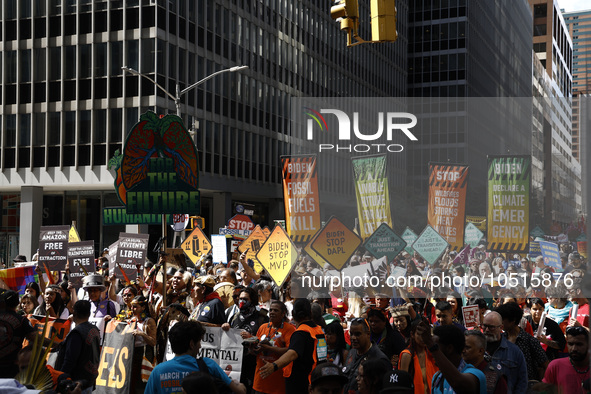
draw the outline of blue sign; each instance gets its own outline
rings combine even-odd
[[[558,270],[562,270],[562,262],[561,262],[559,249],[557,244],[545,241],[540,241],[539,243],[542,255],[544,259],[544,262],[546,266],[552,267]]]
[[[533,259],[541,255],[542,255],[539,241],[531,241],[530,244],[529,258],[532,259]]]

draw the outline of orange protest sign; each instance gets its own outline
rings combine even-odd
[[[195,227],[189,236],[185,240],[182,244],[181,247],[183,251],[195,265],[201,256],[210,252],[212,248],[212,244],[207,237],[199,227]]]
[[[317,236],[311,246],[319,255],[337,269],[340,270],[359,246],[362,242],[361,238],[335,217],[331,217],[324,227]]]
[[[247,250],[248,250],[246,258],[253,260],[255,263],[254,267],[255,271],[260,272],[263,270],[263,267],[257,259],[256,255],[267,238],[259,225],[257,225],[247,239],[238,246],[238,250],[242,253]]]
[[[271,231],[268,226],[265,226],[262,230],[266,237],[268,238],[270,236],[271,232]]]
[[[62,319],[48,318],[47,323],[48,327],[45,333],[45,337],[49,339],[53,338],[55,343],[59,343],[63,341],[66,337],[70,330],[71,325],[71,321],[67,319]],[[28,315],[28,318],[31,324],[31,326],[38,330],[39,334],[43,334],[44,326],[46,322],[46,317],[42,316]]]
[[[428,222],[439,234],[445,238],[453,250],[459,251],[464,246],[465,214],[465,206],[468,176],[468,166],[440,164],[433,164],[429,163],[429,170]]]
[[[297,249],[286,232],[280,225],[276,225],[270,235],[257,253],[257,259],[267,271],[275,282],[277,286],[281,286],[295,265],[298,257]]]

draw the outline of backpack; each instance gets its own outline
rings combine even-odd
[[[232,392],[227,384],[220,378],[218,376],[212,375],[202,357],[196,359],[200,371],[204,372],[210,375],[212,378],[219,394],[231,394]]]

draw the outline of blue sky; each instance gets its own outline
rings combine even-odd
[[[591,10],[591,2],[588,0],[558,0],[558,4],[559,4],[561,9],[562,7],[567,12],[585,10]]]

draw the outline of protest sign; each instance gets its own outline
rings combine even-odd
[[[469,262],[470,253],[471,249],[470,246],[467,246],[463,249],[462,249],[454,259],[453,262],[454,265],[467,265]]]
[[[44,327],[47,322],[47,328],[45,333],[45,337],[49,339],[53,339],[55,343],[59,343],[63,341],[66,337],[70,330],[71,326],[71,321],[67,319],[46,318],[46,316],[28,315],[28,319],[30,322],[32,327],[36,329],[41,336],[43,333]]]
[[[204,327],[206,331],[197,357],[206,357],[210,358],[214,361],[225,371],[229,371],[230,378],[235,380],[240,381],[241,368],[243,352],[244,347],[242,345],[243,340],[240,334],[241,330],[236,329],[232,329],[225,331],[220,328],[214,327]]]
[[[40,228],[39,251],[38,262],[43,264],[51,271],[64,271],[67,259],[67,248],[70,230],[70,226],[43,226]]]
[[[282,178],[283,192],[287,232],[295,243],[307,243],[321,227],[320,208],[320,198],[319,198],[316,161],[316,155],[308,155],[304,156],[281,156],[282,168]]]
[[[119,279],[128,282],[136,277],[137,269],[138,266],[143,267],[146,258],[149,236],[150,235],[146,234],[120,233],[118,242],[117,255],[114,266],[110,266],[110,274],[115,273]]]
[[[70,243],[75,242],[80,242],[81,240],[75,225],[72,224],[71,229],[70,227],[68,239]]]
[[[108,257],[109,269],[110,273],[114,273],[114,268],[116,265],[117,253],[119,242],[120,241],[115,241],[113,244],[109,245],[107,259]]]
[[[433,164],[429,163],[429,182],[428,205],[428,224],[432,226],[435,230],[447,240],[452,250],[460,250],[464,244],[465,205],[467,188],[469,167],[451,164]]]
[[[227,264],[228,261],[227,256],[227,247],[226,236],[217,234],[211,234],[212,250],[212,255],[214,264],[220,263]]]
[[[82,286],[82,279],[87,275],[95,272],[94,251],[94,241],[84,241],[80,242],[69,242],[67,252],[70,272],[69,276],[69,280],[73,285],[74,287],[79,288]]]
[[[385,155],[378,156],[368,156],[352,158],[353,171],[354,175],[354,185],[356,194],[360,235],[363,240],[367,239],[378,227],[382,223],[387,223],[391,229],[393,227],[390,208],[387,171],[387,160]]]
[[[583,242],[577,242],[577,249],[580,255],[584,257],[586,260],[588,257],[587,246],[587,242],[585,241],[581,241]]]
[[[480,327],[480,320],[479,309],[478,305],[470,305],[468,306],[463,306],[462,309],[463,318],[464,322],[464,326],[468,329],[472,328],[476,329]]]
[[[313,250],[319,254],[324,259],[337,269],[340,270],[359,246],[362,242],[358,235],[345,226],[342,222],[335,217],[331,217],[316,237],[311,246]]]
[[[315,240],[320,231],[318,231],[309,241],[304,248],[304,252],[313,260],[319,265],[324,268],[329,263],[323,258],[317,252],[313,250],[311,246],[312,244]]]
[[[406,248],[405,246],[405,251],[411,255],[411,257],[414,253],[414,250],[412,249],[412,245],[414,242],[418,237],[418,235],[408,227],[404,230],[404,231],[401,237],[407,244]]]
[[[541,255],[542,255],[540,246],[539,241],[532,241],[530,242],[529,251],[529,258],[532,259]]]
[[[270,235],[257,253],[257,259],[262,265],[273,279],[277,286],[281,286],[295,265],[298,257],[298,253],[296,248],[286,231],[280,225],[276,225]]]
[[[401,238],[386,224],[382,223],[370,237],[368,238],[364,244],[365,249],[371,253],[374,257],[379,258],[385,256],[387,257],[388,261],[392,261],[406,246],[406,242]]]
[[[544,237],[545,233],[541,227],[540,226],[536,226],[535,228],[530,231],[530,236],[534,238],[539,237]]]
[[[420,235],[412,245],[413,249],[431,265],[433,265],[442,255],[448,246],[447,241],[434,229],[428,224]]]
[[[487,238],[489,252],[512,252],[523,253],[527,252],[529,244],[529,206],[531,182],[531,156],[488,156],[488,185],[487,218],[488,225]]]
[[[212,248],[212,244],[207,237],[199,227],[195,227],[188,237],[185,239],[181,245],[183,251],[193,264],[196,264],[202,256],[209,253]]]
[[[255,227],[254,223],[250,217],[243,214],[237,214],[232,217],[228,222],[227,229],[234,230],[239,230],[248,232],[249,231],[253,231]],[[249,233],[245,234],[248,235]]]
[[[106,394],[129,393],[132,362],[133,361],[134,339],[131,326],[125,323],[112,320],[107,324],[104,342],[101,353],[94,393],[101,394]]]
[[[480,231],[485,232],[486,230],[486,217],[482,216],[478,216],[468,215],[466,217],[466,222],[474,224]]]
[[[478,245],[484,234],[481,230],[472,223],[468,223],[465,228],[464,238],[464,242],[474,249]]]
[[[563,270],[561,261],[560,256],[560,252],[557,244],[545,241],[541,241],[539,242],[541,253],[544,259],[544,264],[547,266],[552,267],[561,272]]]
[[[238,250],[242,253],[247,250],[246,258],[254,261],[254,271],[261,272],[263,268],[259,261],[257,260],[256,255],[267,238],[259,225],[257,225],[252,232],[245,241],[244,241],[238,246]]]

